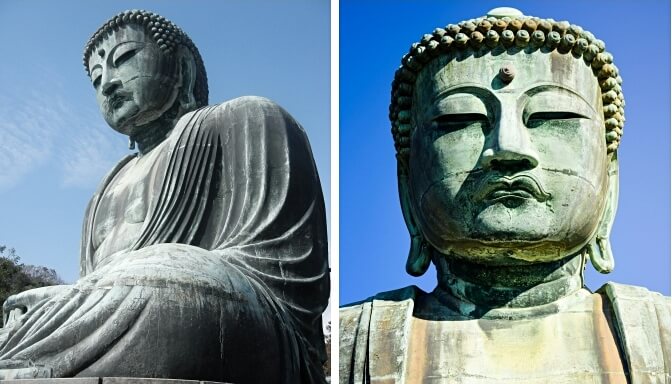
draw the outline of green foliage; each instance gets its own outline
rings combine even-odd
[[[10,296],[23,291],[35,288],[52,285],[63,284],[62,279],[58,276],[54,270],[43,267],[29,265],[25,265],[20,262],[20,257],[16,254],[15,249],[0,244],[0,306]]]

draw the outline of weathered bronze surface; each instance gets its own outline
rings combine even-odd
[[[330,296],[324,204],[319,180],[305,132],[287,112],[267,99],[248,96],[208,107],[207,77],[199,52],[186,34],[171,22],[158,15],[143,11],[128,11],[111,18],[91,39],[85,48],[84,65],[91,78],[101,112],[110,127],[127,136],[138,152],[121,160],[105,178],[91,200],[84,219],[81,252],[81,277],[75,284],[27,291],[11,297],[4,304],[4,326],[0,331],[0,379],[80,377],[148,377],[244,383],[317,383],[326,381],[321,367],[325,354],[320,317]]]
[[[497,8],[486,16],[433,30],[410,48],[394,78],[390,114],[397,153],[399,190],[402,211],[412,239],[406,270],[413,275],[422,275],[432,261],[438,272],[438,286],[429,294],[413,286],[384,293],[340,309],[340,379],[342,383],[595,383],[665,383],[670,381],[670,300],[643,288],[609,283],[593,294],[584,287],[583,270],[589,260],[598,271],[608,273],[615,266],[608,238],[617,206],[618,174],[617,150],[623,131],[625,106],[619,72],[603,42],[577,25],[526,16],[512,8]]]

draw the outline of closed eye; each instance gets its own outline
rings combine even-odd
[[[97,75],[93,81],[93,85],[96,90],[99,86],[100,85],[102,76],[99,75],[98,77]]]
[[[534,128],[548,121],[570,120],[575,119],[586,119],[587,117],[577,113],[571,112],[562,111],[560,112],[536,112],[532,114],[528,117],[527,123],[527,127]]]
[[[131,49],[127,51],[116,57],[115,56],[114,62],[114,66],[116,67],[122,64],[128,60],[132,57],[137,53],[138,49]]]
[[[446,132],[450,132],[459,130],[473,124],[479,123],[483,126],[487,126],[489,123],[488,117],[479,113],[462,113],[460,114],[450,114],[439,116],[433,120],[439,130]]]

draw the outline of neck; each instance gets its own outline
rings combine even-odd
[[[438,285],[434,293],[440,301],[469,315],[481,315],[495,308],[529,308],[551,303],[577,292],[583,287],[583,272],[585,257],[579,253],[554,262],[511,266],[488,266],[463,261],[452,256],[436,255],[435,260],[438,276]]]
[[[140,128],[138,133],[129,137],[131,141],[131,149],[133,149],[133,143],[137,144],[139,154],[141,156],[149,152],[164,140],[170,133],[181,116],[185,114],[189,110],[184,110],[180,102],[176,99],[173,104],[161,117],[142,126]]]
[[[176,122],[161,118],[142,126],[137,134],[130,136],[130,140],[136,143],[140,155],[144,155],[150,151],[163,141],[169,134],[172,130]]]

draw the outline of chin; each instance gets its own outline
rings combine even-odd
[[[538,230],[530,231],[521,231],[510,228],[494,229],[488,228],[470,233],[467,238],[473,241],[492,247],[497,247],[506,248],[510,247],[519,248],[528,248],[533,247],[537,244],[548,240],[549,236],[547,232]]]
[[[531,243],[542,241],[551,237],[555,227],[553,211],[548,205],[534,201],[527,201],[520,205],[512,206],[500,203],[490,204],[474,213],[472,222],[468,227],[467,234],[468,238],[478,240],[485,243],[508,243],[512,242]]]
[[[582,246],[570,249],[568,249],[566,244],[549,241],[527,241],[518,240],[514,241],[490,242],[475,241],[458,244],[452,246],[449,252],[441,252],[455,258],[478,264],[494,266],[507,266],[524,265],[553,262],[575,254],[581,250]]]
[[[479,232],[473,232],[464,235],[462,239],[445,242],[442,246],[435,246],[441,253],[453,255],[458,258],[477,263],[492,265],[521,265],[533,263],[541,263],[559,260],[578,253],[584,248],[592,235],[578,231],[568,236],[567,229],[554,229],[549,227],[544,230],[525,228],[518,230],[507,228],[479,228]]]
[[[513,215],[504,220],[498,215],[482,215],[468,227],[463,226],[453,226],[453,231],[438,241],[430,241],[434,247],[442,253],[472,262],[487,265],[523,265],[533,263],[541,263],[555,261],[577,253],[589,242],[591,234],[581,229],[559,226],[548,216],[533,216],[521,215],[517,217]]]
[[[129,136],[131,135],[131,127],[128,125],[123,123],[123,121],[115,120],[106,120],[109,126],[114,130],[119,133]]]
[[[105,120],[111,128],[120,133],[129,136],[133,135],[135,127],[135,122],[137,119],[139,108],[134,105],[124,105],[112,111],[104,111],[103,114]]]

